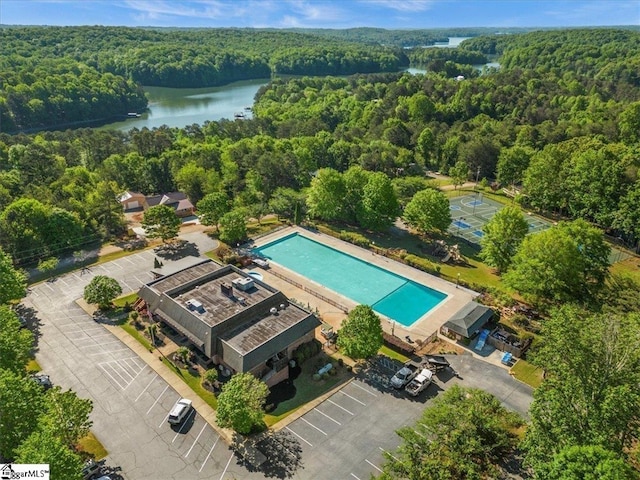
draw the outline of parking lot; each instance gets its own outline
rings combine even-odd
[[[109,452],[106,463],[113,478],[140,479],[211,479],[296,478],[333,479],[338,478],[365,479],[380,472],[384,452],[392,452],[398,444],[397,428],[415,423],[429,399],[456,382],[487,389],[515,411],[526,412],[531,399],[531,390],[509,377],[507,371],[468,356],[448,358],[463,379],[442,375],[428,389],[415,399],[388,387],[386,383],[397,364],[384,365],[353,380],[258,445],[269,461],[258,470],[235,454],[195,410],[180,426],[172,427],[167,421],[168,413],[179,397],[178,393],[129,348],[76,304],[85,286],[96,273],[117,278],[125,290],[133,291],[151,279],[154,255],[153,251],[144,251],[93,268],[87,272],[74,272],[32,287],[23,304],[31,311],[30,325],[37,335],[37,359],[54,384],[77,392],[79,396],[94,400],[93,431]]]

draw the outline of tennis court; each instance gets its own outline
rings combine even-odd
[[[504,205],[485,197],[482,192],[475,192],[477,193],[458,197],[449,198],[452,221],[452,223],[448,230],[450,234],[460,237],[474,244],[479,244],[483,235],[482,228]],[[527,213],[526,217],[529,224],[529,233],[535,233],[549,228],[552,223]]]

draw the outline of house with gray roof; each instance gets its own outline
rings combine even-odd
[[[468,303],[457,312],[446,322],[442,326],[440,331],[445,336],[459,340],[472,338],[493,318],[494,311],[490,308],[472,301]]]
[[[144,301],[148,314],[154,319],[165,323],[185,336],[195,348],[218,365],[222,365],[233,372],[250,372],[271,386],[288,378],[288,364],[294,350],[301,344],[313,339],[320,322],[315,315],[290,302],[283,293],[232,265],[221,265],[209,259],[201,259],[201,261],[147,283],[139,290],[139,297]]]

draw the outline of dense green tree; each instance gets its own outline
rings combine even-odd
[[[119,186],[113,181],[99,181],[96,185],[94,190],[89,193],[86,200],[88,217],[96,221],[99,228],[103,230],[105,235],[109,236],[118,234],[122,232],[124,228],[124,217],[122,204],[119,202],[118,197],[121,190]]]
[[[458,160],[453,167],[449,169],[449,175],[452,179],[453,186],[455,190],[459,186],[463,185],[468,179],[470,171],[469,167],[466,161],[462,160]]]
[[[39,430],[32,433],[16,450],[16,463],[35,464],[48,464],[51,478],[62,478],[72,480],[78,480],[83,478],[82,471],[83,463],[79,455],[70,449],[58,438],[52,433],[46,430]]]
[[[371,173],[358,165],[354,165],[341,175],[342,177],[346,193],[342,201],[342,215],[347,221],[354,222],[359,222],[359,217],[363,208],[363,204],[364,190],[369,180]]]
[[[5,305],[0,305],[0,369],[8,370],[18,374],[24,373],[26,364],[31,356],[33,344],[33,335],[28,329],[22,329],[17,314]]]
[[[618,209],[614,214],[614,218],[613,225],[618,228],[631,239],[640,239],[640,208],[637,207],[640,205],[640,180],[637,180],[634,185],[630,187],[627,193],[620,200]]]
[[[558,309],[544,322],[542,332],[544,341],[531,360],[545,371],[545,381],[534,391],[534,400],[530,410],[531,423],[526,432],[525,443],[528,463],[537,471],[544,471],[555,456],[567,447],[599,445],[619,455],[623,455],[639,433],[637,420],[640,414],[640,395],[637,386],[640,381],[640,317],[636,314],[619,315],[595,314],[568,305]]]
[[[84,287],[83,297],[86,302],[92,304],[97,304],[102,309],[106,309],[110,307],[113,300],[119,296],[122,292],[122,288],[118,282],[118,281],[110,277],[102,275],[97,275]]]
[[[367,305],[359,305],[350,311],[347,317],[343,322],[339,331],[337,343],[338,347],[348,356],[355,359],[361,359],[368,358],[376,354],[383,343],[383,332],[380,319],[375,313],[371,307]]]
[[[214,192],[204,196],[197,204],[198,215],[202,224],[216,227],[216,231],[219,231],[219,222],[223,215],[229,212],[230,208],[230,203],[227,195],[223,192]]]
[[[412,199],[406,206],[403,214],[403,218],[406,223],[423,234],[432,231],[440,231],[444,233],[451,223],[451,216],[448,199],[443,193],[434,189],[428,188],[416,193]]]
[[[380,230],[388,229],[395,221],[400,212],[399,204],[391,181],[387,175],[381,172],[377,172],[369,175],[363,190],[361,205],[357,213],[357,218],[360,225],[365,229]]]
[[[630,144],[636,143],[640,141],[640,102],[635,102],[628,105],[620,115],[619,126],[621,138]]]
[[[219,223],[221,228],[220,239],[230,245],[234,245],[246,239],[247,233],[246,224],[247,214],[245,209],[241,208],[236,208],[225,214],[221,218]]]
[[[529,226],[519,207],[507,206],[496,213],[484,226],[482,230],[484,234],[481,240],[482,249],[480,254],[487,264],[496,268],[499,274],[506,271],[511,263],[511,261],[528,232]]]
[[[205,189],[206,171],[203,167],[199,166],[194,162],[190,162],[179,169],[175,176],[176,183],[180,191],[186,194],[189,199],[196,205],[205,195]]]
[[[26,278],[23,272],[15,268],[14,267],[11,257],[0,248],[0,277],[2,280],[0,283],[0,305],[8,303],[13,300],[20,300],[26,293]]]
[[[504,455],[514,447],[517,441],[514,432],[522,424],[522,420],[514,413],[506,410],[494,396],[479,389],[465,388],[455,385],[435,399],[430,407],[425,409],[421,418],[413,427],[403,427],[396,432],[401,438],[401,446],[393,453],[385,453],[386,460],[382,468],[383,472],[378,478],[387,480],[396,479],[422,480],[427,479],[457,480],[466,479],[498,478],[496,466]]]
[[[269,209],[280,218],[282,217],[290,219],[297,225],[306,212],[306,196],[303,192],[298,192],[292,189],[280,187],[274,191],[272,198],[269,201]]]
[[[530,147],[518,145],[512,147],[508,148],[503,148],[500,152],[497,165],[497,179],[500,184],[508,186],[521,185],[524,174],[528,167],[534,152]]]
[[[0,455],[7,459],[14,459],[17,449],[38,427],[39,417],[44,411],[45,400],[42,389],[31,379],[22,373],[18,374],[8,370],[0,369]]]
[[[602,288],[608,271],[610,247],[606,243],[601,231],[581,220],[571,222],[563,222],[547,230],[525,238],[513,259],[509,270],[504,277],[506,284],[528,297],[539,300],[564,301],[584,300]]]
[[[639,477],[637,472],[617,454],[606,449],[601,446],[571,446],[565,448],[555,455],[550,465],[541,472],[537,476],[545,480],[637,480]]]
[[[347,193],[345,183],[341,174],[335,170],[326,168],[318,170],[311,183],[307,196],[307,200],[308,212],[310,216],[327,220],[336,220],[342,217],[344,210],[344,199]]]
[[[249,373],[238,373],[225,383],[218,398],[216,421],[221,428],[231,428],[240,434],[247,434],[253,431],[264,427],[264,406],[269,390],[266,384]]]
[[[142,226],[145,230],[147,238],[160,238],[164,243],[176,237],[179,231],[181,223],[174,210],[170,207],[166,205],[161,204],[151,207],[145,211],[142,222]]]
[[[93,408],[92,401],[88,399],[80,399],[75,392],[68,390],[64,392],[59,387],[55,387],[47,392],[47,398],[45,404],[46,409],[41,420],[41,425],[56,438],[69,448],[74,448],[79,440],[88,434],[93,422],[88,418]]]

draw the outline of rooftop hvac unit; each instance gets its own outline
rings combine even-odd
[[[232,285],[225,283],[221,283],[221,290],[222,294],[228,297],[232,297],[233,295],[233,289]]]
[[[272,314],[276,314],[278,311],[278,309],[274,307],[273,306],[270,310],[271,315]]]
[[[205,311],[204,307],[201,302],[195,299],[190,299],[186,301],[186,303],[187,308],[191,311],[195,311],[199,313],[204,313]]]
[[[247,291],[254,287],[254,282],[252,278],[248,277],[242,277],[236,279],[232,281],[233,286],[242,291]]]

